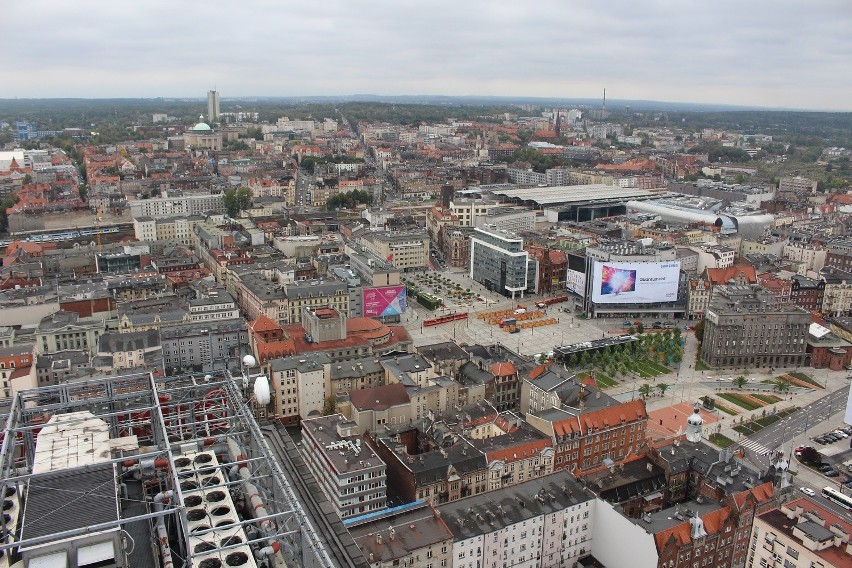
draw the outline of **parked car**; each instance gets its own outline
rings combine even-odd
[[[630,327],[632,325],[630,321],[624,321],[622,324],[623,327]]]
[[[815,491],[813,489],[806,487],[800,487],[800,491],[804,494],[811,497],[815,495]]]
[[[675,323],[670,321],[668,321],[663,323],[663,327],[669,329],[673,328],[675,327]]]
[[[826,445],[828,442],[828,440],[823,436],[822,436],[815,438],[814,441],[822,445]]]
[[[653,329],[662,329],[662,322],[658,321],[657,321],[652,324]]]
[[[840,476],[839,475],[839,473],[837,471],[833,470],[826,472],[823,474],[827,477],[831,477],[831,478]]]
[[[838,436],[842,438],[847,438],[848,436],[849,435],[839,429],[832,432],[833,435]]]

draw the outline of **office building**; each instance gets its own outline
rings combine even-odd
[[[215,90],[210,90],[207,95],[207,120],[212,123],[218,122],[220,115],[220,96],[219,92]]]
[[[341,519],[362,515],[386,508],[386,477],[385,464],[379,457],[357,434],[356,425],[340,414],[303,419],[302,427],[304,454],[308,468],[339,515]]]
[[[490,290],[512,298],[521,297],[527,292],[535,292],[537,280],[537,260],[523,248],[523,239],[512,233],[501,231],[490,226],[484,226],[475,228],[470,238],[470,278],[481,284]]]
[[[705,316],[705,331],[700,355],[705,364],[714,367],[752,368],[757,367],[789,367],[803,365],[805,360],[806,341],[811,314],[798,306],[777,305],[776,297],[772,293],[754,285],[722,285],[714,288]]]

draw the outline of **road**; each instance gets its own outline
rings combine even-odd
[[[818,428],[810,435],[819,435],[834,429],[842,420],[838,420],[837,424],[830,422],[826,425],[820,424],[828,420],[830,415],[842,410],[845,406],[849,390],[848,386],[841,388],[806,406],[797,412],[769,426],[750,436],[749,440],[756,442],[769,449],[775,449],[802,434],[808,434],[808,430],[812,427],[818,425]]]
[[[786,456],[791,456],[796,446],[809,444],[810,438],[832,430],[841,424],[849,390],[849,386],[843,386],[820,399],[803,407],[797,412],[763,429],[740,442],[755,449],[754,444],[773,450],[783,446]],[[827,478],[797,462],[793,457],[790,470],[796,474],[792,481],[796,488],[797,495],[802,495],[798,488],[805,486],[814,490],[815,496],[810,498],[844,519],[852,521],[852,513],[825,499],[821,495],[822,488],[829,486],[839,489],[838,480],[843,478]],[[762,456],[758,457],[752,452],[752,460],[768,465],[768,457]],[[835,445],[849,447],[849,440],[835,441]],[[810,444],[820,450],[819,444]]]

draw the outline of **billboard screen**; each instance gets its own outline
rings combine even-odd
[[[621,303],[639,303],[672,302],[677,300],[680,269],[680,261],[645,263],[595,261],[593,269],[592,302],[612,304]]]
[[[364,317],[373,317],[392,316],[399,315],[405,312],[407,296],[405,285],[398,285],[375,288],[367,288],[363,289],[363,311]]]

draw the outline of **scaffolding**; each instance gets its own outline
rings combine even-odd
[[[98,465],[113,464],[119,519],[96,525],[79,526],[53,534],[27,538],[27,518],[3,519],[0,568],[19,560],[22,551],[60,544],[98,531],[119,530],[123,536],[125,565],[200,568],[221,566],[332,567],[340,565],[331,559],[311,519],[307,516],[246,403],[247,380],[222,373],[216,375],[156,377],[148,373],[130,373],[22,391],[15,395],[5,416],[0,463],[4,500],[17,510],[28,505],[23,498],[28,488],[46,484],[35,460],[38,435],[57,415],[67,415],[64,423],[93,418],[108,424],[109,442]],[[84,472],[92,466],[68,463],[63,471]],[[209,497],[212,491],[222,495],[217,508]]]

